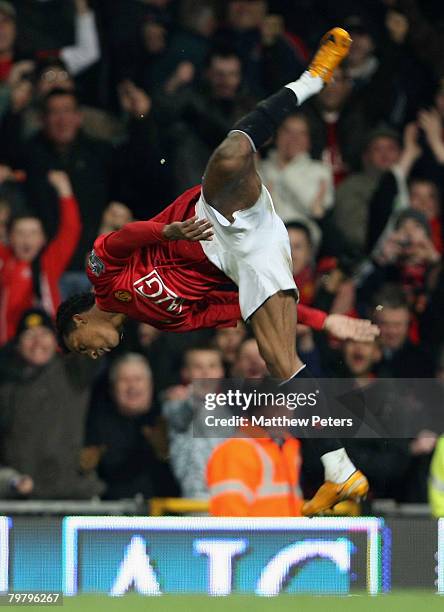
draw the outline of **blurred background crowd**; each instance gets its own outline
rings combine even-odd
[[[295,278],[304,303],[334,313],[370,317],[380,326],[381,336],[375,343],[337,342],[300,325],[297,348],[317,376],[354,378],[358,386],[382,378],[444,378],[444,289],[442,259],[444,248],[444,4],[434,0],[123,0],[0,0],[0,464],[0,497],[71,499],[176,496],[207,499],[211,491],[215,514],[268,513],[253,500],[263,453],[281,469],[279,454],[270,447],[259,448],[193,435],[193,421],[201,406],[189,397],[192,379],[262,378],[267,371],[247,327],[173,335],[142,324],[130,324],[119,351],[97,364],[79,356],[61,357],[51,321],[62,298],[89,288],[83,266],[96,236],[119,228],[130,220],[151,218],[186,189],[199,183],[209,156],[235,122],[261,99],[300,76],[325,30],[337,24],[348,29],[354,41],[349,58],[322,93],[285,121],[270,146],[257,157],[258,172],[274,197],[275,207],[289,228]],[[372,496],[406,502],[426,502],[429,481],[444,497],[444,449],[439,434],[424,427],[406,440],[357,440],[346,443],[350,454],[371,480]],[[323,477],[315,448],[287,442],[276,445],[293,464],[289,480],[295,499],[312,494]],[[275,512],[295,514],[300,506],[296,503]],[[230,488],[232,482],[243,482],[244,490]]]

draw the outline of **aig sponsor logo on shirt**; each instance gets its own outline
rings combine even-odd
[[[183,308],[184,298],[181,298],[166,286],[156,269],[149,273],[149,274],[138,280],[133,285],[137,293],[141,296],[150,300],[154,300],[154,304],[158,305],[162,304],[167,312],[173,312],[176,314],[180,314]]]

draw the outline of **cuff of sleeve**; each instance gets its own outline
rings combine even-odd
[[[310,321],[309,323],[310,327],[316,331],[321,331],[324,326],[325,321],[328,315],[323,310],[319,310],[313,309],[313,312],[310,313]]]
[[[158,240],[163,242],[167,242],[169,240],[164,236],[163,231],[166,225],[165,223],[160,223],[152,221],[152,227],[153,233]]]
[[[322,330],[328,315],[323,311],[317,309],[306,307],[302,305],[298,305],[298,321],[302,324],[307,325],[316,331],[320,331]]]
[[[326,320],[328,316],[328,314],[322,311],[318,310],[314,310],[313,317],[313,326],[312,324],[313,329],[317,331],[321,331],[323,328]]]

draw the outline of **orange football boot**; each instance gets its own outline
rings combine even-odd
[[[322,39],[318,50],[308,68],[308,72],[312,75],[321,77],[326,84],[332,79],[334,71],[347,56],[352,42],[351,37],[347,31],[339,27],[335,27],[327,32]]]
[[[302,511],[303,516],[311,516],[320,515],[334,507],[335,505],[344,500],[352,500],[358,502],[366,497],[369,489],[369,484],[367,479],[361,471],[357,470],[344,482],[339,484],[327,481],[320,487],[312,499],[303,504]]]

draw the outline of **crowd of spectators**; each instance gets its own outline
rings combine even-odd
[[[58,351],[52,320],[61,299],[90,288],[83,267],[96,235],[118,229],[132,220],[151,218],[186,189],[199,183],[210,155],[236,121],[260,100],[300,76],[325,29],[338,24],[348,29],[354,40],[349,57],[320,95],[308,101],[281,125],[274,140],[257,158],[257,168],[289,230],[294,272],[302,303],[334,313],[373,318],[382,331],[375,343],[339,342],[299,325],[298,350],[317,376],[353,378],[357,387],[381,378],[442,378],[444,339],[444,207],[444,5],[436,0],[369,0],[336,2],[313,0],[0,0],[0,465],[0,497],[70,499],[175,496],[208,498],[209,486],[222,487],[223,469],[241,469],[225,440],[200,437],[195,424],[203,403],[189,389],[193,379],[263,378],[267,371],[248,329],[241,321],[236,329],[204,330],[178,336],[130,322],[120,349],[97,365],[79,356],[64,357]],[[346,443],[351,456],[369,476],[373,497],[426,502],[429,465],[440,432],[423,428],[403,440],[353,440]],[[323,478],[315,445],[300,443],[288,451],[301,457],[291,485],[309,496]],[[265,450],[247,448],[251,460]]]

